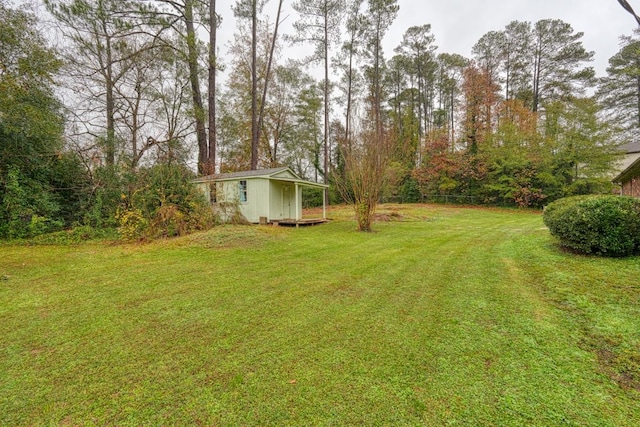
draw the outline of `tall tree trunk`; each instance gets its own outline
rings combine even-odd
[[[215,174],[216,170],[216,150],[217,142],[216,135],[217,131],[216,120],[216,85],[217,63],[216,50],[218,21],[216,11],[216,0],[210,0],[209,14],[210,36],[209,57],[208,86],[209,130],[207,169],[206,174]]]
[[[324,87],[324,165],[323,182],[328,185],[329,169],[329,64],[329,21],[327,0],[324,4],[324,66],[325,70]],[[329,204],[329,194],[327,188],[324,191],[324,202],[325,206]]]
[[[268,91],[268,84],[270,79],[271,71],[275,49],[280,20],[282,5],[284,0],[280,0],[279,3],[273,37],[271,43],[266,73],[264,80],[263,90],[259,114],[258,116],[257,127],[259,131],[262,129],[264,118],[264,111],[266,103],[266,99]]]
[[[511,76],[511,64],[509,55],[506,59],[505,72],[505,100],[508,101],[510,100],[510,96]]]
[[[636,112],[637,116],[638,126],[640,129],[640,77],[639,75],[636,79],[636,86],[637,106],[637,110]]]
[[[382,114],[381,110],[382,106],[381,97],[381,66],[380,62],[381,46],[382,41],[381,38],[381,33],[378,29],[376,32],[376,38],[374,52],[375,59],[374,60],[374,73],[373,77],[374,81],[374,92],[373,101],[374,117],[377,143],[381,143],[383,136],[383,129]]]
[[[205,122],[205,115],[199,81],[198,64],[198,54],[196,42],[193,13],[193,0],[185,0],[185,19],[187,34],[188,62],[190,81],[193,99],[198,147],[198,174],[204,174],[208,157],[208,153],[207,136]]]
[[[132,134],[131,137],[132,155],[131,164],[131,168],[135,170],[138,166],[138,163],[141,157],[137,144],[138,140],[138,135],[140,128],[138,124],[139,120],[140,105],[142,97],[142,91],[140,86],[136,85],[136,96],[132,106],[131,114],[131,118],[132,122],[131,129]]]
[[[106,137],[106,166],[115,166],[115,154],[116,150],[115,145],[115,103],[113,77],[113,64],[111,46],[111,38],[106,36],[105,45],[106,62],[103,66],[105,75],[106,103],[107,134]],[[107,36],[108,32],[105,24],[103,27],[104,34]]]
[[[354,14],[350,16],[349,33],[349,40],[347,45],[348,51],[347,85],[346,96],[345,123],[345,135],[344,142],[346,145],[346,151],[350,153],[352,142],[352,127],[351,129],[354,100],[353,102],[355,70],[354,67],[354,62],[356,54],[356,47],[358,36],[362,30],[360,22],[360,6],[363,0],[354,0],[354,4],[350,6],[350,12]],[[344,149],[338,152],[343,154]],[[344,156],[341,157],[344,161]]]
[[[541,58],[541,43],[540,40],[535,53],[534,67],[533,84],[532,109],[533,113],[538,111],[539,98],[540,88]]]
[[[424,110],[423,96],[424,98],[423,89],[423,85],[422,72],[420,64],[419,53],[418,54],[417,79],[418,83],[418,119],[420,124],[419,128],[420,138],[427,132],[426,117],[425,119],[426,113]]]
[[[354,54],[352,48],[349,53],[349,60],[347,80],[347,99],[345,115],[345,141],[350,149],[351,135],[351,130],[350,125],[351,121],[353,89],[353,77],[354,73],[353,64],[353,58]]]
[[[257,0],[252,0],[252,57],[251,62],[252,84],[252,104],[251,108],[252,112],[252,129],[251,152],[251,170],[256,170],[258,165],[258,154],[259,132],[258,120],[257,91]]]
[[[455,116],[454,118],[455,110],[455,86],[452,85],[450,96],[450,110],[449,114],[450,118],[450,125],[451,139],[450,137],[451,150],[452,154],[455,150]]]

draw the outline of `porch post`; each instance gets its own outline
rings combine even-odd
[[[299,186],[297,182],[295,184],[295,199],[296,225],[300,218],[299,205]]]
[[[323,219],[326,219],[326,202],[328,199],[328,188],[324,188],[323,207]]]

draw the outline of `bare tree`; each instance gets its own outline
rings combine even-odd
[[[251,20],[251,30],[252,34],[251,41],[251,79],[252,83],[251,88],[251,170],[257,169],[258,163],[259,130],[258,123],[258,83],[257,60],[257,42],[258,14],[262,9],[266,0],[237,0],[233,9],[234,15],[238,18]]]
[[[261,88],[262,92],[260,99],[258,93],[259,89],[258,56],[258,27],[259,23],[258,16],[266,2],[265,0],[237,0],[233,10],[236,17],[243,19],[251,20],[251,59],[250,63],[251,73],[251,169],[254,170],[258,168],[260,135],[262,131],[261,127],[264,120],[264,110],[268,93],[268,88],[278,41],[278,33],[281,22],[281,13],[284,0],[279,0],[276,19],[269,43],[266,71],[264,77]]]
[[[205,173],[205,166],[208,161],[208,151],[207,137],[205,123],[205,113],[200,86],[199,71],[197,39],[194,20],[194,0],[184,0],[184,5],[174,2],[170,2],[177,12],[183,17],[186,29],[187,59],[189,70],[189,78],[191,86],[194,112],[194,116],[196,124],[196,134],[198,145],[198,172],[201,174]]]
[[[158,8],[152,9],[157,24],[161,27],[171,28],[178,39],[178,44],[175,39],[168,39],[164,40],[165,45],[171,46],[182,58],[189,72],[188,80],[191,88],[192,109],[198,147],[198,174],[205,174],[209,158],[206,122],[207,116],[204,104],[200,81],[201,77],[200,73],[201,67],[200,61],[202,47],[197,33],[199,18],[206,15],[207,5],[201,0],[152,0]]]
[[[276,51],[278,30],[279,30],[280,20],[283,0],[279,0],[275,25],[270,43],[269,54],[267,61],[267,66],[263,86],[262,96],[260,104],[260,110],[259,110],[257,127],[260,132],[262,131],[264,120],[266,100],[267,101],[268,88],[271,77],[275,51]],[[256,161],[256,169],[257,167],[257,159]]]
[[[382,193],[391,150],[391,138],[378,138],[374,130],[360,134],[360,137],[349,146],[341,145],[341,151],[345,166],[345,174],[336,180],[337,187],[342,197],[353,206],[358,225],[358,230],[366,232],[372,231],[376,208]]]
[[[115,165],[118,151],[116,129],[116,88],[127,71],[123,63],[140,52],[121,48],[127,45],[125,41],[142,33],[145,25],[135,4],[131,1],[99,0],[91,3],[78,0],[45,0],[46,7],[58,22],[60,30],[69,42],[64,52],[69,74],[82,83],[77,93],[81,96],[87,105],[84,118],[90,122],[85,128],[86,133],[93,134],[95,139],[103,141],[105,161],[108,166]]]

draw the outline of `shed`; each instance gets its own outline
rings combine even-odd
[[[302,224],[312,224],[326,221],[326,207],[323,200],[322,218],[302,218],[302,194],[304,188],[313,188],[326,190],[329,186],[324,184],[303,180],[288,167],[211,175],[199,178],[195,182],[201,189],[213,206],[231,206],[248,221],[252,223],[272,223],[297,225]],[[225,216],[226,209],[221,209],[221,214]]]

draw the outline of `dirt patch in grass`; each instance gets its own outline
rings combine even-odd
[[[395,211],[375,213],[375,221],[381,222],[402,221],[405,217],[397,211],[393,210]]]
[[[625,348],[620,340],[616,340],[610,337],[600,336],[593,334],[589,334],[580,344],[581,348],[593,352],[596,356],[603,373],[616,382],[621,388],[640,392],[640,348]]]
[[[577,320],[583,336],[578,344],[580,348],[595,355],[602,373],[617,383],[623,390],[634,390],[640,393],[640,346],[631,344],[621,336],[607,336],[597,333],[586,319],[582,318],[583,314],[581,310],[573,304],[566,301],[553,300],[556,306],[569,314]]]

